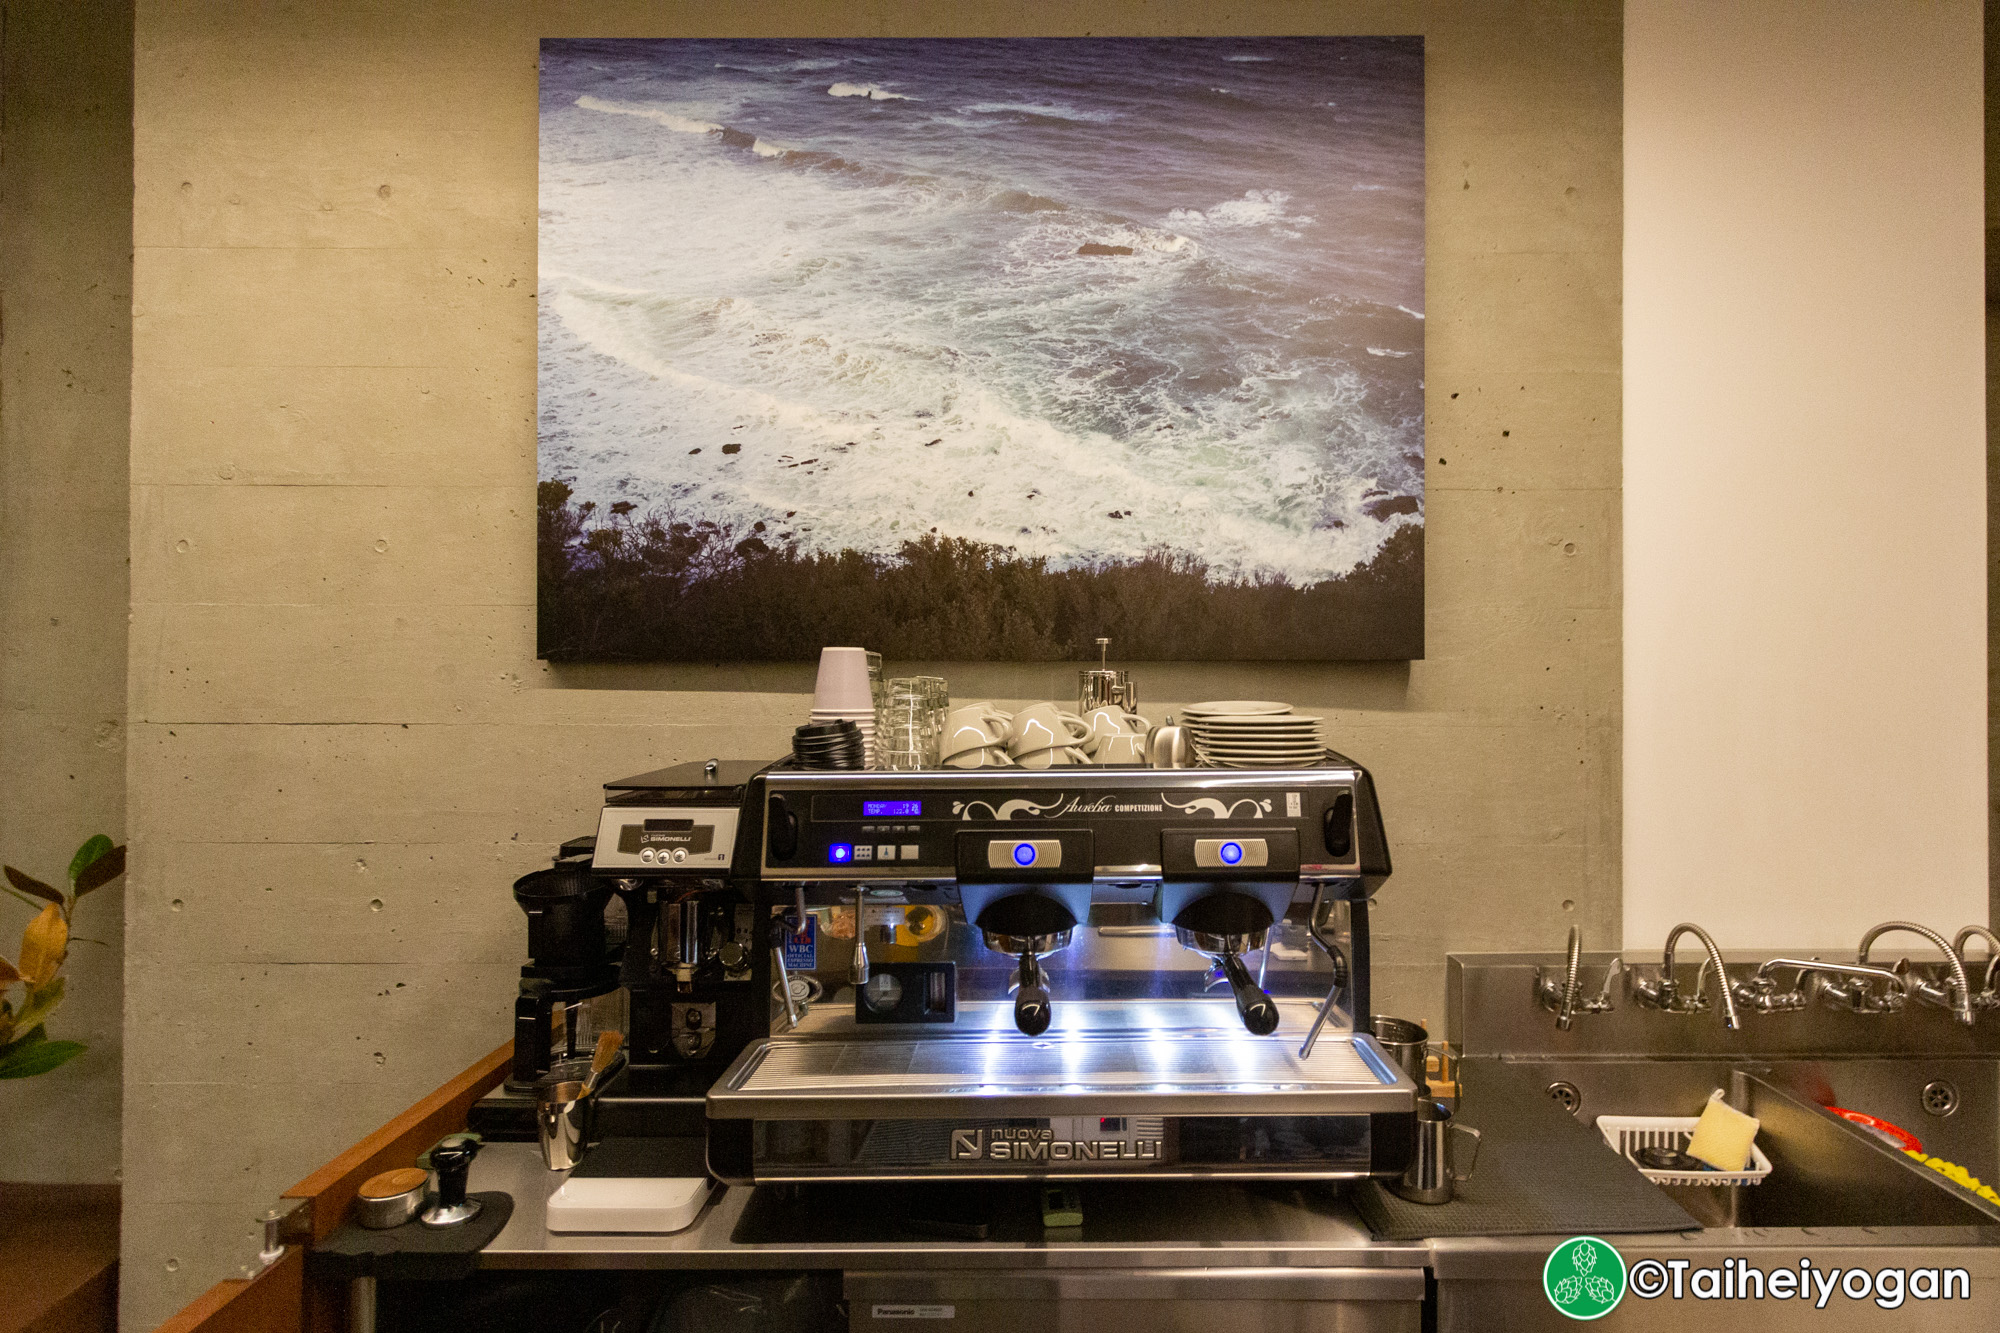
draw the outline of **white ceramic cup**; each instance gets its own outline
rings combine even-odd
[[[1092,753],[1095,762],[1101,764],[1138,764],[1147,762],[1146,736],[1133,734],[1119,734],[1105,737],[1099,741]]]
[[[962,770],[1013,767],[1014,763],[1004,748],[994,745],[967,750],[947,757],[941,761],[944,767]]]
[[[1034,751],[1082,744],[1089,736],[1091,730],[1078,715],[1061,711],[1053,703],[1036,703],[1014,714],[1007,736],[1008,751],[1017,758]]]
[[[1089,763],[1089,757],[1081,749],[1074,746],[1058,746],[1024,752],[1014,756],[1014,763],[1025,769],[1044,770],[1055,767],[1083,765]]]
[[[853,712],[873,709],[873,695],[870,683],[866,650],[858,647],[827,647],[822,649],[813,704],[814,709]]]
[[[954,708],[946,717],[940,744],[940,754],[946,757],[983,747],[1004,745],[1011,716],[987,703],[977,703]]]
[[[1151,729],[1148,719],[1108,705],[1093,710],[1083,719],[1090,730],[1090,737],[1086,744],[1090,749],[1100,745],[1107,738],[1126,735],[1144,735]]]

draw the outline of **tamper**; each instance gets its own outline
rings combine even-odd
[[[419,1218],[423,1225],[435,1228],[456,1226],[472,1219],[482,1210],[480,1202],[467,1199],[467,1184],[470,1166],[480,1146],[477,1140],[462,1139],[444,1143],[430,1150],[430,1162],[437,1175],[438,1191],[436,1200]]]

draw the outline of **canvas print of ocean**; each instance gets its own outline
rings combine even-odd
[[[538,311],[539,651],[549,660],[812,659],[824,643],[862,644],[904,660],[1051,660],[1091,657],[1099,635],[1125,660],[1413,658],[1423,655],[1424,444],[1423,45],[1417,38],[929,40],[548,40],[541,45]]]

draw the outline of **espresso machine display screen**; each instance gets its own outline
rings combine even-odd
[[[862,812],[864,818],[920,818],[923,814],[923,803],[918,800],[881,800],[877,801],[863,801]]]

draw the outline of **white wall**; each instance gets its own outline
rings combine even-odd
[[[1676,920],[1697,920],[1728,946],[1852,946],[1873,922],[1909,917],[1952,931],[1987,914],[1981,5],[1975,0],[1821,3],[1817,0],[1630,0],[1625,28],[1624,919],[1627,951],[1657,945]]]

